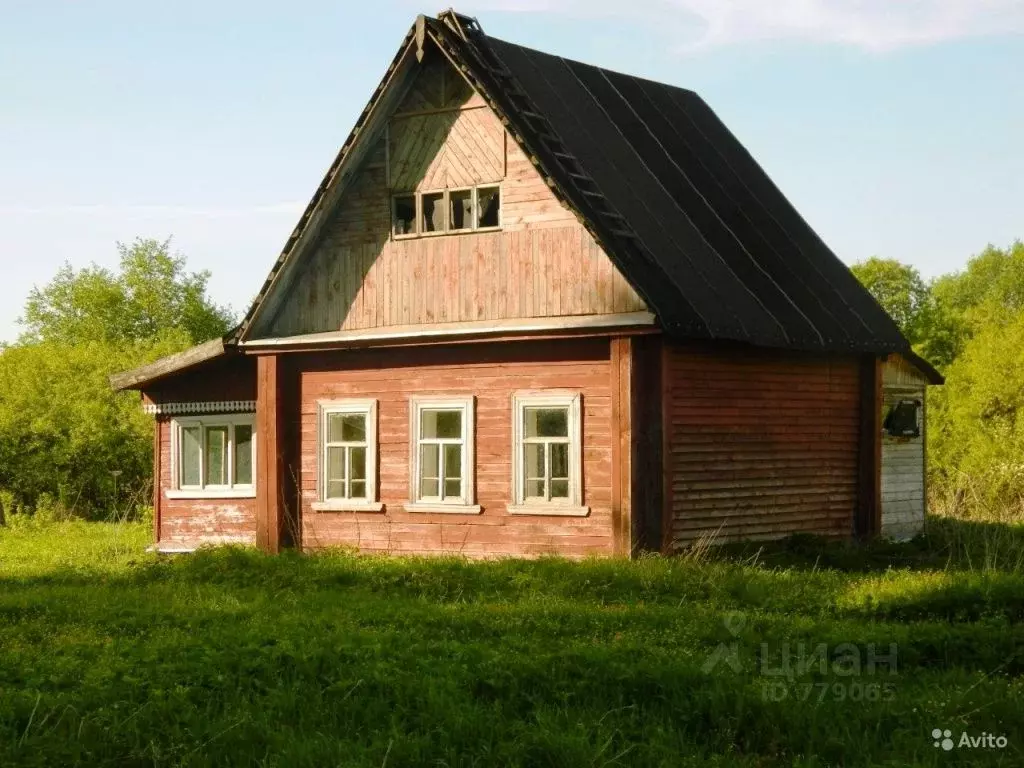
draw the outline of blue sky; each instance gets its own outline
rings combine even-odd
[[[49,280],[62,263],[115,265],[115,241],[170,235],[193,269],[210,269],[214,299],[245,309],[417,12],[439,10],[408,1],[353,3],[323,0],[142,3],[123,1],[5,0],[0,41],[0,340],[13,340],[27,291]],[[839,256],[849,263],[875,254],[907,260],[928,276],[955,269],[988,243],[1005,246],[1024,233],[1024,0],[630,0],[486,0],[459,5],[493,35],[577,59],[694,89],[708,101]]]

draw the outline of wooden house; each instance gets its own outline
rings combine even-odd
[[[189,548],[208,542],[255,542],[267,550],[345,545],[388,552],[455,552],[473,556],[559,554],[574,556],[675,550],[699,539],[769,538],[803,531],[837,538],[878,533],[881,525],[881,419],[883,362],[910,349],[893,322],[798,214],[741,145],[696,93],[548,55],[487,36],[475,21],[451,11],[416,21],[315,194],[244,320],[230,335],[112,379],[116,388],[141,390],[145,408],[154,415],[155,536],[160,549]]]

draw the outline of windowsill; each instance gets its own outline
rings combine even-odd
[[[346,500],[327,500],[329,501],[313,502],[311,505],[312,510],[318,512],[367,512],[376,513],[385,511],[383,502],[365,502]]]
[[[499,232],[503,230],[503,225],[493,226],[440,231],[399,234],[392,232],[392,239],[398,241],[439,237],[447,235],[452,236],[458,236],[476,233],[488,233]]]
[[[243,499],[256,497],[256,490],[251,488],[243,489],[168,489],[164,491],[165,497],[172,500],[203,499]]]
[[[482,507],[478,505],[453,504],[422,502],[415,503],[406,503],[403,508],[408,512],[421,513],[435,513],[458,514],[477,515],[482,512]]]
[[[520,515],[557,516],[585,517],[589,515],[591,509],[587,506],[577,506],[539,503],[533,504],[528,503],[520,505],[508,505],[507,509],[509,514]]]

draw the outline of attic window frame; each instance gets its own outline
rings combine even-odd
[[[503,184],[499,181],[480,184],[439,189],[427,189],[416,191],[393,191],[391,197],[391,235],[394,240],[402,240],[465,234],[477,232],[494,232],[503,230],[503,218],[502,205],[504,198]],[[451,193],[471,191],[471,225],[460,229],[450,229]],[[442,194],[442,204],[445,212],[444,221],[444,229],[435,231],[423,231],[423,197],[428,196]],[[480,190],[496,189],[498,194],[498,224],[494,226],[478,226],[479,200]],[[410,197],[415,199],[415,219],[413,232],[399,234],[396,230],[396,208],[398,199]]]

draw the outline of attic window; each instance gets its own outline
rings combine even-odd
[[[489,185],[473,188],[417,193],[407,193],[395,195],[392,200],[393,222],[393,234],[396,238],[491,229],[498,229],[501,225],[501,194],[499,185]]]
[[[498,227],[500,224],[500,188],[496,186],[492,187],[482,187],[477,190],[478,202],[478,215],[477,228],[483,228]]]
[[[412,195],[395,197],[393,201],[393,229],[395,235],[404,235],[415,234],[416,230],[416,198]]]
[[[883,424],[883,428],[886,434],[891,437],[920,437],[920,426],[919,415],[921,404],[920,400],[901,400],[892,406],[886,414]]]
[[[471,229],[473,222],[473,189],[449,192],[449,230],[456,230]]]
[[[431,193],[422,195],[422,224],[421,231],[425,233],[434,232],[440,232],[445,230],[444,206],[444,193]]]

